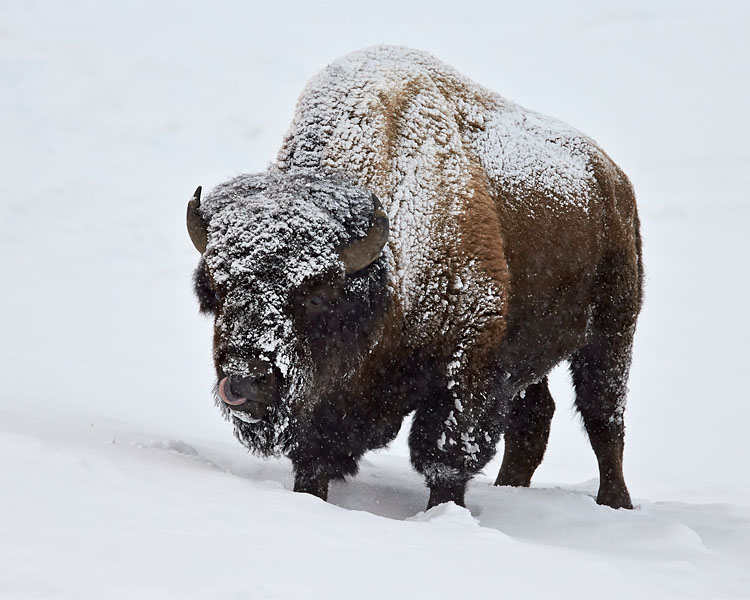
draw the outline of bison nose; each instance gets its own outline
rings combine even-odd
[[[276,404],[278,388],[276,376],[270,363],[259,360],[249,362],[249,375],[231,375],[222,379],[219,384],[219,395],[224,402],[229,405],[236,411],[249,413],[256,419],[262,418],[268,408]]]
[[[252,400],[256,400],[268,404],[274,403],[272,398],[267,397],[275,388],[275,374],[271,371],[263,373],[259,373],[248,376],[241,376],[233,375],[229,377],[228,385],[231,392],[235,397],[241,397]]]

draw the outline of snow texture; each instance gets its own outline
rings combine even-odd
[[[465,209],[463,196],[468,186],[470,161],[464,149],[452,107],[436,87],[427,68],[448,69],[427,55],[403,48],[375,47],[338,60],[313,78],[301,95],[293,122],[277,159],[278,168],[302,167],[352,173],[362,185],[374,191],[386,207],[391,229],[388,258],[395,293],[402,305],[406,321],[418,325],[412,336],[430,336],[441,321],[438,315],[444,312],[440,303],[448,283],[434,268],[447,254],[450,258],[461,241],[456,221],[443,222],[442,213],[459,214]],[[484,274],[464,264],[458,276],[473,283],[474,297],[453,308],[460,313],[479,302],[488,313],[502,300]],[[392,136],[390,120],[396,111],[408,127]],[[412,97],[401,93],[411,85],[418,91]],[[435,202],[438,197],[448,199],[450,206],[441,206]]]
[[[483,123],[482,131],[472,139],[472,145],[488,175],[498,183],[499,188],[508,192],[521,199],[530,191],[541,192],[550,199],[550,205],[557,210],[569,210],[571,206],[587,212],[593,174],[591,163],[591,141],[573,128],[559,121],[512,104],[504,104],[492,111],[487,123]],[[534,214],[534,203],[524,203],[519,208],[511,202],[511,206]]]

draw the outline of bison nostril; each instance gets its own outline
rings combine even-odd
[[[249,400],[253,400],[267,404],[271,404],[275,403],[274,399],[275,385],[275,375],[271,372],[266,372],[243,376],[234,375],[229,377],[229,387],[232,394],[245,398]]]

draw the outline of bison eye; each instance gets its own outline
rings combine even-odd
[[[303,303],[304,309],[308,316],[316,316],[325,313],[331,306],[330,298],[325,293],[315,293],[306,297]]]
[[[322,285],[318,284],[299,291],[295,303],[299,310],[310,318],[320,316],[333,308],[338,304],[339,298],[339,291],[328,285]]]

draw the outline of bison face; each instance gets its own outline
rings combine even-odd
[[[202,257],[195,276],[195,288],[202,311],[214,314],[214,359],[217,376],[217,404],[233,423],[237,437],[251,449],[262,454],[285,453],[292,449],[298,433],[317,404],[334,395],[341,397],[378,339],[387,302],[385,261],[380,256],[388,234],[387,218],[375,196],[342,180],[317,177],[306,173],[276,173],[237,177],[216,189],[201,203],[199,190],[188,208],[188,230]]]

